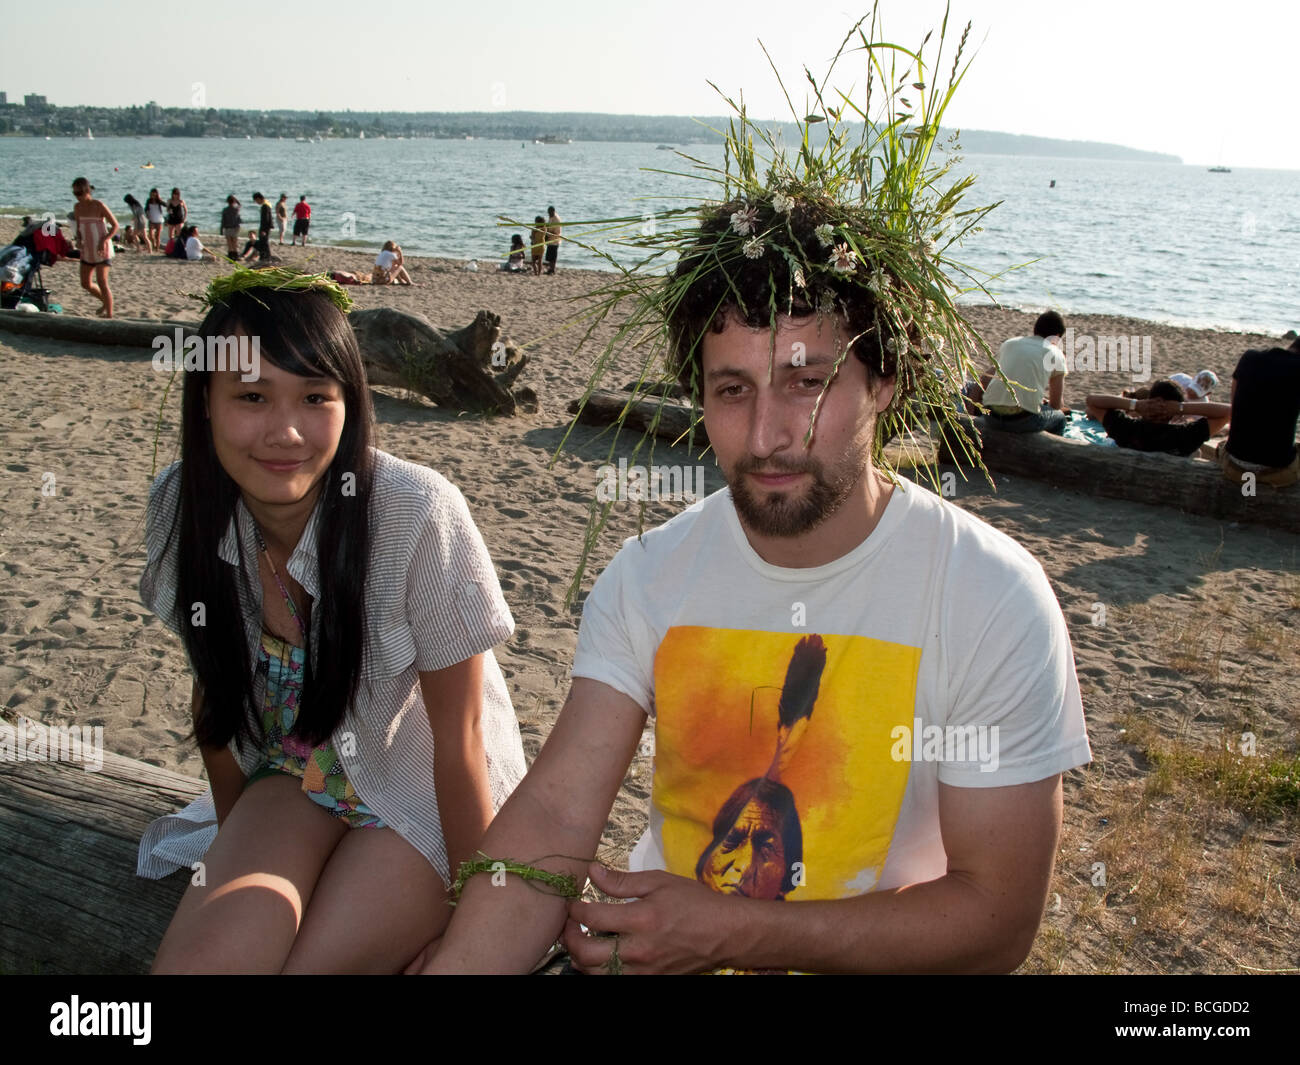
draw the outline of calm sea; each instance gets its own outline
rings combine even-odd
[[[498,227],[498,215],[526,222],[554,203],[564,221],[627,215],[639,217],[682,204],[677,197],[710,193],[712,186],[651,171],[689,166],[671,152],[635,143],[524,144],[504,141],[364,140],[298,141],[110,138],[52,140],[0,137],[0,214],[66,213],[72,205],[71,179],[87,175],[116,214],[127,191],[143,201],[151,187],[181,187],[194,221],[212,235],[227,194],[236,193],[244,205],[245,226],[256,218],[251,192],[309,197],[315,243],[374,249],[393,238],[411,253],[473,259],[490,268],[523,226]],[[963,261],[995,274],[1028,262],[989,285],[995,297],[1008,306],[1125,315],[1171,323],[1280,333],[1300,324],[1300,173],[1243,169],[1216,175],[1203,167],[1012,156],[967,155],[962,165],[980,176],[967,205],[1004,201],[962,251]],[[566,245],[560,264],[602,266],[593,255]],[[694,144],[684,149],[712,163],[721,163],[721,148]]]

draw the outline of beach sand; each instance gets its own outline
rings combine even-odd
[[[1036,481],[1000,477],[997,489],[958,479],[954,502],[1021,542],[1047,571],[1070,626],[1095,761],[1065,777],[1065,830],[1043,927],[1026,968],[1033,971],[1242,971],[1295,966],[1300,886],[1295,819],[1252,819],[1229,801],[1209,801],[1201,779],[1151,750],[1210,755],[1249,729],[1262,756],[1294,758],[1300,701],[1300,540],[1285,531],[1228,524],[1134,503],[1077,496]],[[143,519],[166,376],[152,370],[149,351],[66,343],[0,333],[6,387],[0,400],[3,449],[0,537],[0,701],[42,722],[101,725],[111,751],[198,776],[203,766],[189,734],[190,677],[180,643],[139,604],[137,586],[144,560]],[[418,287],[350,288],[357,305],[418,311],[440,326],[461,327],[484,307],[501,315],[504,333],[533,356],[521,380],[539,393],[539,412],[495,421],[439,408],[390,388],[374,391],[380,447],[438,470],[461,488],[491,553],[518,628],[498,653],[532,759],[565,700],[580,611],[563,609],[608,438],[594,428],[576,427],[562,456],[551,459],[568,425],[566,404],[581,393],[593,349],[574,356],[575,331],[562,328],[598,275],[563,268],[553,277],[514,276],[437,259],[407,260]],[[127,252],[110,272],[119,317],[198,320],[197,292],[225,268]],[[1080,334],[1153,336],[1155,376],[1210,367],[1222,380],[1223,400],[1239,353],[1277,339],[1198,331],[1120,318],[1080,316],[1067,319]],[[638,754],[612,813],[601,856],[621,862],[646,823],[652,762]],[[272,246],[292,265],[369,272],[374,252]],[[1033,315],[981,306],[968,317],[994,349],[1005,337],[1031,332]],[[98,303],[79,288],[75,262],[45,270],[45,283],[68,314],[91,315]],[[635,504],[622,505],[595,549],[584,589],[637,525]],[[1078,407],[1085,392],[1115,392],[1133,383],[1125,373],[1088,373],[1069,377],[1065,397]],[[156,468],[177,457],[179,390],[163,406]],[[656,462],[697,464],[683,449],[658,448]],[[646,521],[657,525],[682,505],[653,504]],[[711,457],[703,459],[709,492],[723,484]],[[1106,862],[1106,883],[1097,884],[1097,862]],[[0,244],[17,228],[0,225]],[[51,473],[57,494],[42,495]]]

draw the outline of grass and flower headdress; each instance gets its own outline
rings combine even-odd
[[[323,293],[342,313],[347,314],[353,305],[352,297],[327,273],[305,273],[290,267],[253,268],[237,266],[232,272],[212,280],[203,294],[191,296],[208,309],[227,301],[238,293],[254,293],[259,289],[300,292],[310,291]]]
[[[981,470],[978,455],[958,427],[961,385],[974,373],[974,354],[992,354],[956,309],[955,296],[985,286],[952,254],[997,204],[967,209],[961,202],[975,177],[948,177],[956,156],[931,161],[943,114],[966,72],[967,23],[941,85],[948,20],[946,11],[933,60],[926,53],[932,34],[915,50],[879,39],[876,9],[850,29],[820,82],[805,68],[809,105],[801,116],[774,68],[795,122],[797,146],[750,120],[744,108],[711,83],[735,113],[723,136],[724,161],[720,167],[678,151],[693,172],[662,172],[713,183],[719,191],[713,199],[647,216],[569,223],[566,238],[596,254],[618,274],[590,295],[579,350],[607,319],[618,324],[596,357],[580,407],[608,380],[620,355],[632,349],[641,354],[639,380],[616,422],[610,457],[634,403],[649,396],[663,408],[675,379],[693,406],[691,427],[682,437],[693,446],[701,416],[700,342],[719,312],[735,314],[749,326],[770,328],[772,369],[777,361],[776,330],[780,317],[831,316],[848,322],[827,387],[850,352],[865,362],[871,379],[894,377],[896,389],[889,407],[877,418],[872,463],[893,478],[884,444],[926,424]],[[568,596],[576,596],[586,558],[613,505],[593,501],[583,557]],[[645,253],[633,267],[624,267],[610,253],[571,235],[575,229]],[[831,75],[860,60],[862,97],[830,88]],[[633,457],[648,443],[652,462],[657,414],[634,446]],[[805,442],[815,429],[820,399],[810,419]]]

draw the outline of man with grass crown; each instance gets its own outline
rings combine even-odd
[[[1043,913],[1062,820],[1062,773],[1091,759],[1071,648],[1062,613],[1041,567],[1016,542],[887,467],[883,445],[900,432],[934,419],[939,433],[960,442],[957,393],[981,343],[955,310],[944,255],[984,213],[955,210],[967,180],[935,195],[943,170],[927,162],[943,108],[960,78],[961,44],[945,89],[925,84],[942,59],[877,43],[860,22],[836,58],[852,57],[891,117],[906,108],[907,121],[847,122],[872,112],[818,83],[793,164],[772,137],[762,163],[742,108],[727,134],[721,196],[636,242],[678,256],[670,274],[628,270],[598,294],[602,314],[631,303],[606,354],[657,325],[660,341],[646,371],[676,378],[694,400],[728,487],[622,546],[585,599],[569,697],[543,750],[482,841],[483,861],[462,867],[463,894],[446,936],[414,962],[412,971],[527,971],[558,937],[583,973],[788,970],[823,972],[1012,971],[1027,957]],[[649,827],[622,873],[592,861],[611,807],[649,721],[655,732]],[[587,877],[609,902],[576,898]]]

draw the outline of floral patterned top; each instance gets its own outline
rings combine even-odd
[[[257,667],[267,676],[266,693],[261,716],[264,739],[262,764],[253,776],[260,776],[267,772],[281,772],[300,778],[304,794],[334,816],[343,817],[351,827],[386,827],[381,819],[362,802],[346,776],[342,762],[329,739],[313,749],[292,733],[297,716],[305,661],[304,648],[292,646],[263,629]]]

